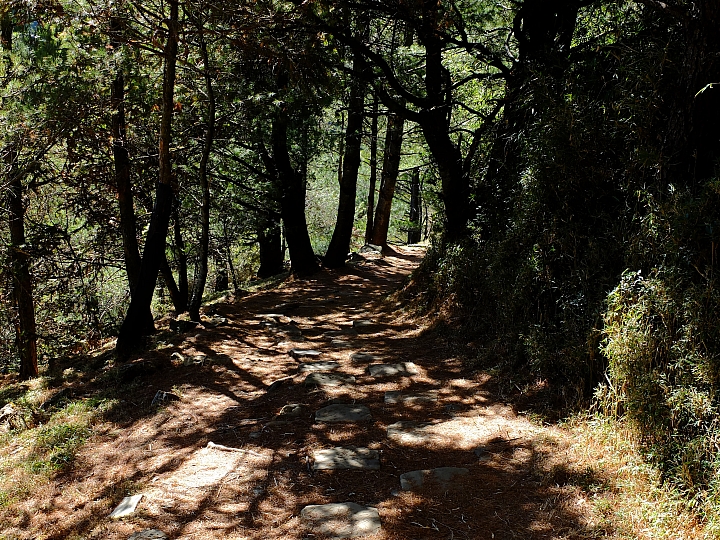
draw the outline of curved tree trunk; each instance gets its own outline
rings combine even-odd
[[[210,69],[206,42],[202,36],[202,29],[200,29],[200,46],[204,67],[204,75],[208,104],[208,121],[203,150],[199,167],[199,174],[202,193],[201,208],[201,234],[198,258],[195,268],[192,295],[188,307],[191,320],[200,321],[199,309],[201,305],[207,277],[208,269],[210,221],[210,189],[207,171],[215,133],[215,98]]]
[[[324,265],[330,268],[335,268],[344,266],[350,247],[354,223],[358,173],[361,159],[362,130],[364,113],[364,99],[366,86],[361,77],[363,66],[361,55],[356,55],[353,64],[353,71],[349,101],[348,118],[345,142],[345,149],[341,179],[336,223],[332,238],[324,259]]]
[[[369,186],[367,206],[367,213],[365,237],[365,244],[371,243],[374,224],[374,217],[375,195],[377,180],[377,163],[378,129],[378,102],[377,95],[374,95],[371,123],[370,140],[370,171]]]
[[[165,60],[163,82],[163,105],[159,144],[160,173],[156,189],[155,203],[145,243],[139,280],[121,328],[116,345],[116,351],[122,358],[141,346],[143,336],[148,332],[143,323],[145,314],[151,303],[157,277],[166,245],[166,240],[174,195],[170,149],[176,63],[178,46],[178,25],[179,13],[178,0],[170,0],[170,18],[168,22],[169,30],[164,52]]]
[[[285,234],[290,256],[292,272],[300,276],[309,275],[319,270],[309,237],[305,213],[305,204],[306,190],[303,176],[297,171],[292,166],[288,149],[287,133],[288,125],[287,114],[283,111],[279,111],[273,121],[271,133],[274,163],[281,194],[280,198],[281,214],[285,229]]]
[[[381,246],[386,247],[394,194],[399,172],[404,126],[404,119],[394,113],[388,115],[381,178],[381,182],[370,243]]]

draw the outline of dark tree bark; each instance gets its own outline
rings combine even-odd
[[[176,199],[174,206],[173,217],[173,241],[178,277],[177,282],[179,294],[178,302],[174,307],[178,313],[183,313],[187,311],[188,307],[189,286],[188,279],[188,275],[187,252],[184,240],[182,236],[179,207],[179,201]]]
[[[377,180],[377,159],[378,137],[378,100],[376,94],[373,97],[373,106],[371,119],[370,138],[370,171],[369,186],[367,206],[367,213],[365,237],[365,244],[371,243],[374,224],[374,217],[375,195]]]
[[[393,199],[398,178],[402,146],[402,141],[404,129],[404,119],[396,114],[389,114],[387,121],[382,170],[381,175],[381,182],[375,214],[373,230],[370,243],[381,246],[386,247]]]
[[[340,180],[340,190],[336,223],[332,238],[324,259],[324,265],[330,268],[344,267],[350,248],[354,223],[358,173],[361,160],[362,129],[364,116],[364,101],[366,85],[362,78],[362,72],[364,67],[362,55],[354,55],[345,143],[345,149],[342,173]]]
[[[130,174],[131,163],[127,146],[125,111],[125,85],[122,67],[118,67],[111,88],[111,106],[113,111],[111,121],[111,128],[113,139],[112,147],[114,161],[115,179],[119,209],[121,233],[128,284],[131,296],[139,280],[141,264],[141,260],[136,229],[136,219]],[[117,17],[112,17],[110,21],[110,43],[113,48],[121,47],[120,35],[122,31],[122,25]],[[144,318],[145,331],[151,332],[154,326],[151,310],[148,305]]]
[[[198,257],[195,268],[192,295],[188,307],[191,320],[200,321],[200,316],[199,312],[206,283],[208,268],[210,220],[210,186],[207,171],[215,133],[215,97],[210,68],[206,42],[202,36],[202,29],[200,29],[200,48],[204,66],[204,74],[205,84],[208,101],[208,119],[203,150],[199,167],[199,178],[202,192],[201,207],[201,234]]]
[[[167,288],[176,314],[182,313],[186,310],[183,309],[184,303],[182,294],[173,274],[165,253],[163,253],[159,271],[164,283]]]
[[[262,224],[258,231],[258,238],[260,261],[260,266],[257,273],[259,278],[266,278],[281,273],[284,269],[284,252],[282,244],[282,239],[280,223],[273,220],[268,220]]]
[[[420,242],[421,236],[421,228],[420,224],[422,209],[419,174],[419,168],[414,168],[411,179],[411,190],[409,216],[410,227],[408,230],[408,244],[414,244]]]
[[[319,268],[309,237],[305,213],[305,199],[306,195],[305,180],[302,174],[293,167],[290,158],[287,139],[288,121],[286,111],[278,111],[273,120],[271,135],[274,165],[280,190],[280,198],[281,214],[285,229],[285,235],[290,256],[292,272],[299,276],[305,276],[317,272]]]
[[[151,303],[157,277],[166,245],[166,240],[174,195],[172,166],[170,152],[175,76],[178,45],[178,23],[179,13],[178,0],[170,0],[170,17],[168,21],[168,34],[164,50],[163,100],[159,142],[159,155],[160,167],[159,178],[156,188],[155,202],[145,243],[139,280],[121,328],[116,345],[116,351],[122,358],[141,346],[143,336],[149,333],[143,322],[145,313]]]
[[[36,325],[33,292],[33,283],[30,267],[31,261],[26,242],[24,223],[25,214],[24,197],[24,188],[21,175],[16,167],[17,153],[11,141],[9,148],[6,148],[4,160],[6,168],[9,172],[6,196],[10,238],[10,260],[12,276],[12,298],[18,313],[14,319],[16,338],[16,345],[20,360],[19,379],[24,380],[38,376],[37,343]],[[12,34],[13,26],[8,14],[0,20],[0,45],[4,51],[11,51],[13,45]]]

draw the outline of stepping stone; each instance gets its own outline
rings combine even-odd
[[[358,329],[374,327],[375,323],[374,321],[366,320],[357,320],[353,321],[353,328]]]
[[[314,462],[313,467],[314,470],[336,470],[345,469],[376,470],[380,468],[379,454],[378,451],[360,447],[339,447],[335,448],[315,451],[313,455]]]
[[[117,519],[131,515],[135,512],[136,508],[143,496],[141,493],[137,495],[129,496],[124,498],[121,502],[113,511],[109,516],[109,517],[113,519]]]
[[[386,404],[411,404],[437,402],[438,397],[437,391],[429,391],[412,394],[404,394],[399,391],[389,391],[385,393],[384,400]]]
[[[161,531],[157,529],[148,529],[131,534],[127,540],[169,540],[168,535]]]
[[[345,340],[338,339],[334,339],[330,342],[332,346],[338,348],[351,348],[352,344],[349,342]]]
[[[337,404],[332,404],[321,409],[316,412],[315,417],[316,422],[354,422],[369,421],[373,419],[369,409],[363,405]]]
[[[264,319],[279,319],[283,317],[285,317],[285,315],[281,313],[264,313],[262,314],[257,314],[253,317],[255,318]]]
[[[339,386],[347,384],[355,384],[355,377],[351,375],[337,373],[315,372],[309,374],[304,381],[304,385],[330,386]]]
[[[427,429],[434,425],[428,422],[401,421],[388,426],[387,431],[388,438],[397,442],[407,444],[413,444],[430,442],[434,438],[434,434]]]
[[[320,356],[322,352],[312,349],[291,349],[289,352],[290,356],[296,359],[307,358],[314,358]]]
[[[339,363],[332,361],[319,361],[315,362],[311,362],[301,363],[297,369],[301,372],[315,372],[322,371],[324,372],[331,371],[340,367]]]
[[[420,488],[427,481],[435,481],[446,487],[449,485],[452,480],[458,476],[463,476],[468,474],[469,470],[465,468],[449,467],[442,467],[433,469],[413,471],[400,475],[401,490],[409,491]]]
[[[411,362],[403,362],[405,363],[389,364],[377,364],[371,365],[366,369],[371,377],[387,377],[398,376],[403,377],[417,375],[419,372],[416,365]]]
[[[376,357],[369,353],[359,352],[357,353],[352,353],[350,356],[350,360],[354,363],[369,363],[377,359]]]
[[[342,330],[333,330],[324,332],[323,336],[328,338],[349,337],[353,337],[358,335],[357,331],[351,328],[349,328]]]
[[[371,535],[379,531],[381,527],[379,513],[376,508],[362,506],[352,502],[334,503],[322,505],[311,505],[303,508],[300,515],[310,529],[316,534],[335,539],[346,538],[358,538]]]

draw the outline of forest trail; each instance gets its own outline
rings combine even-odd
[[[494,394],[492,376],[468,371],[436,332],[426,332],[431,321],[413,319],[390,294],[417,265],[425,253],[419,248],[404,247],[387,257],[372,256],[343,270],[322,273],[308,280],[290,280],[279,287],[213,306],[213,316],[223,325],[170,336],[162,346],[116,373],[121,380],[126,379],[121,401],[95,427],[97,434],[81,450],[72,466],[13,510],[12,523],[5,523],[3,538],[70,538],[125,539],[145,529],[158,529],[174,539],[322,539],[326,523],[317,516],[340,508],[312,506],[346,502],[363,515],[349,525],[337,515],[331,530],[352,535],[352,526],[365,527],[368,539],[494,539],[587,538],[599,535],[588,494],[566,481],[572,471],[567,443],[558,429],[541,427],[516,414]],[[132,516],[110,520],[109,514],[125,496],[143,494]],[[400,478],[407,472],[444,467],[449,482],[418,473]],[[355,421],[337,421],[333,415],[348,413],[340,405],[349,405]],[[352,468],[326,471],[338,463]],[[158,405],[161,391],[170,393]]]

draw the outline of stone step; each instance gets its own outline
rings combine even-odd
[[[352,363],[359,364],[363,364],[372,362],[378,359],[373,355],[369,353],[359,352],[350,354],[350,359]]]
[[[320,409],[316,413],[315,418],[316,422],[354,422],[369,421],[373,419],[370,411],[366,406],[355,404],[333,404]]]
[[[400,391],[389,391],[384,394],[384,402],[387,404],[412,404],[437,402],[438,398],[438,392],[434,390],[406,394]]]
[[[340,367],[339,363],[332,361],[318,361],[314,362],[309,362],[301,363],[298,367],[299,372],[326,372],[334,370]]]
[[[419,489],[425,482],[434,481],[446,488],[456,477],[466,475],[470,472],[467,468],[449,467],[441,467],[432,469],[410,471],[401,475],[400,476],[401,489],[407,491]]]
[[[359,538],[377,533],[382,528],[378,510],[375,508],[362,506],[352,502],[343,503],[333,503],[321,505],[309,505],[301,510],[301,518],[313,533],[334,539],[347,538]]]
[[[312,349],[308,349],[294,348],[289,351],[289,355],[296,359],[307,358],[315,358],[321,355],[320,351]]]
[[[378,451],[362,447],[337,447],[335,448],[319,450],[313,453],[313,458],[314,462],[313,467],[314,470],[336,470],[347,469],[370,470],[376,470],[380,468],[379,454]]]
[[[355,384],[355,377],[351,375],[339,373],[317,372],[312,372],[305,379],[304,384],[310,386],[314,385],[317,386],[338,386]]]
[[[416,365],[411,362],[402,362],[404,363],[388,364],[375,364],[368,366],[367,370],[370,376],[375,377],[391,377],[395,376],[404,377],[416,375],[419,373]]]

